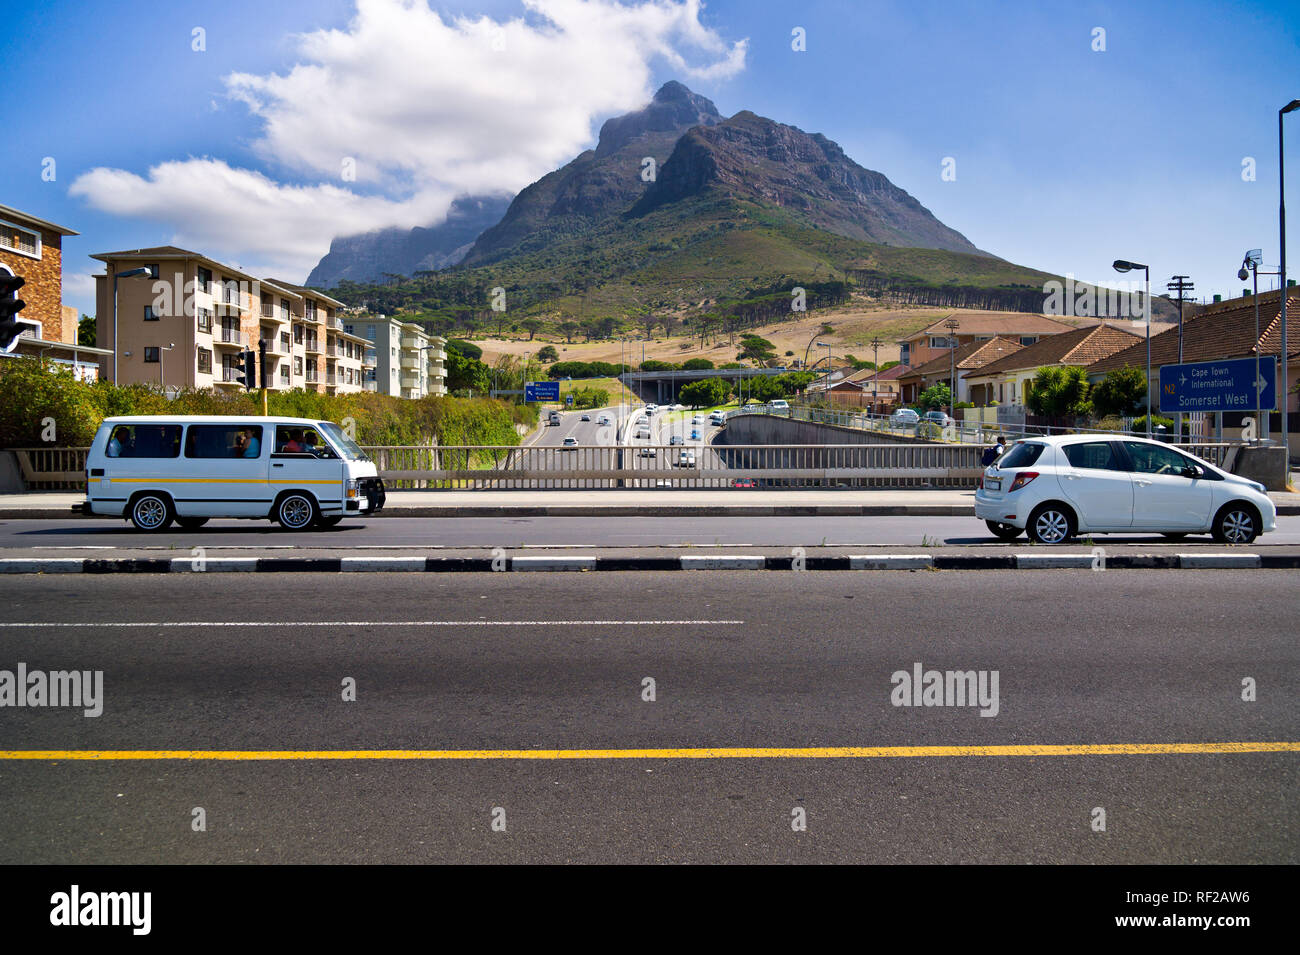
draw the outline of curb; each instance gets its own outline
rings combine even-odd
[[[1210,553],[1101,555],[1061,553],[994,555],[885,554],[795,558],[754,555],[693,555],[642,557],[601,557],[586,555],[491,557],[365,557],[299,558],[217,557],[201,558],[32,558],[0,559],[0,574],[125,574],[250,572],[255,573],[389,573],[657,571],[697,570],[842,571],[907,570],[1158,569],[1300,569],[1300,555],[1271,555],[1226,553]]]

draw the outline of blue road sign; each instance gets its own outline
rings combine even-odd
[[[538,382],[525,382],[525,402],[544,401],[559,401],[559,381],[540,381]]]
[[[1159,368],[1159,409],[1162,414],[1225,411],[1246,412],[1258,407],[1266,411],[1276,409],[1277,360],[1271,356],[1260,356],[1258,367],[1260,376],[1256,380],[1256,359],[1249,358],[1167,365]],[[1260,390],[1257,405],[1256,392],[1257,384]]]
[[[566,405],[571,406],[574,404],[574,397],[572,393],[565,396],[565,401]]]

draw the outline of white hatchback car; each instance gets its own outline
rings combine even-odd
[[[1033,438],[1017,442],[981,475],[975,497],[977,514],[997,537],[1010,541],[1024,531],[1038,544],[1059,544],[1079,533],[1159,533],[1172,538],[1207,532],[1223,543],[1245,544],[1276,528],[1276,508],[1261,484],[1230,473],[1163,442],[1134,437],[1091,434]]]

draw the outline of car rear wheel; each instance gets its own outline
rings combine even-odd
[[[1002,540],[1014,540],[1022,533],[1021,529],[1009,524],[1004,523],[991,520],[986,520],[986,525],[991,532],[997,537]]]
[[[139,495],[132,500],[128,512],[130,521],[137,530],[149,532],[163,531],[172,523],[174,515],[170,499],[164,494],[148,492]]]
[[[1215,519],[1213,526],[1213,535],[1215,540],[1221,543],[1238,544],[1250,544],[1260,533],[1260,519],[1258,513],[1250,505],[1239,503],[1230,503],[1221,509]]]
[[[318,514],[315,502],[310,496],[302,492],[292,492],[283,496],[277,503],[275,510],[275,520],[286,530],[304,530],[316,521]]]
[[[1030,539],[1039,544],[1053,545],[1065,542],[1075,535],[1074,514],[1066,507],[1053,503],[1045,503],[1036,508],[1031,515],[1026,529]]]

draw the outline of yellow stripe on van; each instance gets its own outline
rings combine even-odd
[[[342,483],[341,479],[327,480],[261,479],[213,478],[190,478],[154,477],[152,478],[110,478],[110,483],[144,483],[157,484],[180,483],[231,483],[252,484],[273,483],[312,484],[333,485]]]

